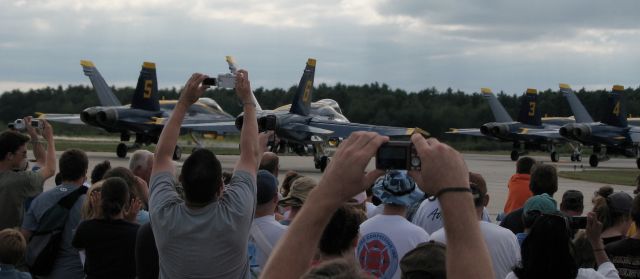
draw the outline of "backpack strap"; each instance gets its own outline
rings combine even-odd
[[[261,251],[267,255],[270,255],[273,248],[273,247],[269,242],[264,234],[255,223],[251,225],[250,234],[253,239],[254,239],[255,243]]]
[[[63,207],[67,209],[71,209],[80,196],[87,193],[88,188],[82,185],[80,187],[58,201],[58,204]]]

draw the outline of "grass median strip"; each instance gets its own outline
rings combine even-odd
[[[636,178],[640,173],[640,171],[632,170],[589,170],[585,171],[562,171],[557,174],[561,177],[571,179],[588,181],[593,182],[609,184],[625,185],[630,186],[635,186],[635,182]]]

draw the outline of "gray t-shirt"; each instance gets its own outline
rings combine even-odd
[[[75,230],[80,222],[80,214],[82,205],[87,195],[81,195],[73,206],[69,214],[67,222],[64,229],[61,246],[61,251],[54,264],[53,270],[47,278],[75,279],[76,278],[81,279],[85,277],[80,257],[78,252],[71,244]],[[40,221],[43,215],[61,199],[80,187],[85,187],[66,184],[62,184],[37,196],[32,203],[24,218],[22,228],[33,232],[37,230]]]
[[[21,227],[23,217],[24,207],[23,205],[26,198],[35,196],[39,194],[43,191],[43,187],[44,179],[40,173],[31,171],[5,171],[0,173],[0,230],[7,228]]]
[[[255,177],[244,171],[235,171],[229,185],[225,188],[221,197],[216,201],[202,208],[194,209],[188,208],[173,188],[176,184],[175,177],[169,172],[158,173],[151,178],[150,213],[152,228],[159,254],[160,278],[249,278],[247,249],[250,227],[254,217],[256,202],[256,192]]]

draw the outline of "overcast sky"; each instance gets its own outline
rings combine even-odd
[[[234,55],[240,67],[248,69],[253,87],[286,88],[298,82],[307,58],[317,58],[316,82],[355,84],[378,82],[410,91],[433,87],[444,90],[448,87],[473,92],[484,86],[510,93],[522,93],[527,87],[556,89],[559,82],[569,83],[575,88],[610,88],[614,84],[636,87],[640,84],[640,1],[548,0],[526,1],[502,0],[497,1],[457,0],[356,0],[352,1],[248,0],[205,1],[201,0],[0,0],[0,91],[72,84],[89,84],[79,65],[79,59],[92,59],[109,84],[134,87],[143,60],[156,62],[160,87],[181,86],[190,74],[196,71],[212,74],[227,72],[224,55]]]

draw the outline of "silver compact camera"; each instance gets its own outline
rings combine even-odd
[[[236,83],[236,79],[235,75],[228,73],[230,74],[221,74],[216,77],[218,78],[208,78],[204,79],[202,83],[203,85],[216,86],[219,88],[234,89]]]
[[[25,131],[26,129],[26,122],[22,119],[16,119],[13,123],[9,123],[8,126],[10,129],[14,129],[18,131]],[[40,121],[36,119],[32,119],[31,122],[31,126],[37,129],[42,129],[43,127],[43,122]]]

